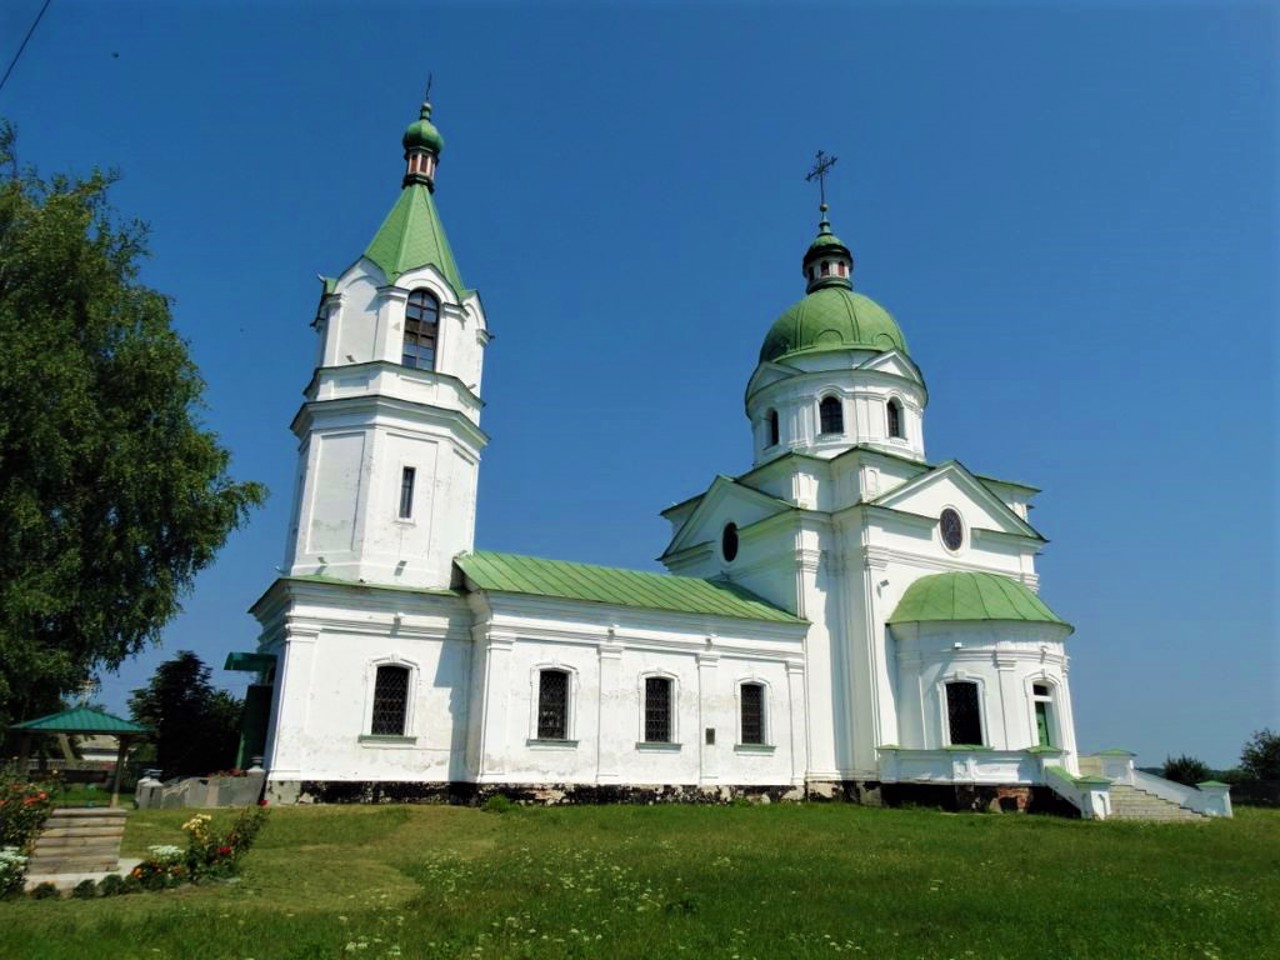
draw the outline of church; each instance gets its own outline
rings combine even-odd
[[[744,394],[753,466],[663,511],[671,536],[660,558],[668,573],[642,572],[474,548],[478,471],[487,439],[481,424],[484,357],[490,334],[481,299],[462,279],[433,197],[444,143],[427,103],[403,135],[404,171],[400,195],[362,254],[339,276],[325,280],[314,324],[318,350],[315,370],[292,425],[300,451],[283,573],[251,608],[262,628],[256,652],[231,654],[227,667],[256,673],[247,701],[244,755],[260,756],[273,803],[481,799],[496,793],[541,802],[841,798],[890,803],[916,798],[964,809],[1065,808],[1085,816],[1107,816],[1110,785],[1133,773],[1131,755],[1077,756],[1067,649],[1072,627],[1039,598],[1035,559],[1045,542],[1028,518],[1036,488],[975,473],[958,461],[929,462],[925,442],[926,382],[893,315],[853,287],[853,255],[833,231],[824,202],[815,236],[800,261],[804,297],[761,326],[762,345]]]

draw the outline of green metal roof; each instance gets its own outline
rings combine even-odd
[[[982,572],[948,572],[922,577],[910,585],[888,621],[890,624],[933,621],[1016,621],[1053,623],[1070,626],[1050,610],[1039,597],[1023,584],[1008,577]]]
[[[38,733],[93,734],[144,734],[150,732],[148,728],[88,706],[80,706],[57,713],[12,725],[10,729]]]
[[[402,140],[402,144],[406,150],[417,148],[429,149],[438,154],[443,150],[444,140],[438,130],[430,121],[432,107],[430,103],[423,103],[420,112],[420,118],[407,127]]]
[[[422,183],[412,183],[404,187],[398,199],[366,250],[364,255],[380,267],[389,283],[410,270],[429,265],[437,267],[457,293],[461,295],[465,289],[429,188]]]
[[[268,654],[253,652],[233,652],[228,654],[223,669],[228,671],[241,672],[257,672],[274,666],[277,658],[275,654]]]
[[[794,354],[856,349],[884,352],[896,348],[908,354],[906,341],[894,318],[874,301],[843,286],[833,285],[815,289],[781,315],[768,332],[759,355],[760,362],[775,361]]]
[[[734,583],[607,567],[485,551],[458,556],[454,561],[475,589],[603,603],[622,606],[794,624],[805,622]]]

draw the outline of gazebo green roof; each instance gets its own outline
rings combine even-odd
[[[34,733],[65,734],[138,735],[151,732],[148,728],[92,707],[79,706],[67,710],[12,725],[10,729]]]
[[[891,623],[978,621],[1015,621],[1052,623],[1071,628],[1025,585],[1011,578],[986,572],[959,571],[924,576],[910,585],[887,622]]]

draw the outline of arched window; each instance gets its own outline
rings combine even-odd
[[[540,671],[539,680],[537,726],[537,740],[568,740],[569,723],[569,673],[563,670],[545,669]]]
[[[432,293],[424,289],[417,289],[410,293],[406,307],[402,364],[408,367],[427,370],[435,370],[439,314],[440,304]]]
[[[407,716],[410,671],[407,667],[392,665],[382,665],[377,668],[370,732],[374,736],[404,736]]]
[[[951,745],[979,746],[984,744],[979,701],[979,685],[974,681],[950,681],[945,685],[949,727],[949,739]]]
[[[904,438],[903,425],[902,408],[900,403],[896,398],[888,400],[887,409],[887,420],[888,436],[892,438]]]
[[[765,707],[764,684],[749,682],[740,685],[740,709],[741,743],[745,745],[765,745]]]
[[[768,446],[776,446],[780,440],[780,431],[779,416],[776,410],[770,410],[767,416],[767,432]]]
[[[834,396],[827,396],[822,399],[819,406],[820,420],[820,433],[825,434],[842,434],[844,430],[842,405],[840,399]]]
[[[645,678],[644,693],[644,741],[651,743],[671,743],[673,738],[672,708],[673,704],[673,680],[667,677],[651,676]]]

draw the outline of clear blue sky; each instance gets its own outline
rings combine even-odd
[[[117,208],[153,227],[146,281],[175,297],[174,316],[208,382],[206,420],[234,454],[234,474],[268,483],[274,496],[204,574],[159,649],[103,680],[101,700],[117,709],[163,658],[188,647],[219,669],[227,651],[253,648],[257,626],[244,610],[271,583],[282,556],[296,446],[288,428],[314,363],[315,274],[341,272],[362,250],[398,194],[401,136],[432,70],[436,121],[447,139],[436,195],[466,283],[480,288],[495,337],[487,355],[485,428],[492,438],[481,471],[478,546],[650,569],[666,542],[660,509],[750,465],[750,437],[741,399],[765,330],[803,292],[798,262],[814,231],[816,195],[802,177],[819,146],[839,157],[829,189],[834,226],[858,258],[854,285],[894,312],[929,383],[928,456],[1043,487],[1034,520],[1051,541],[1040,561],[1043,597],[1078,628],[1069,643],[1079,741],[1084,750],[1125,745],[1150,764],[1183,752],[1229,766],[1253,729],[1280,726],[1277,600],[1277,74],[1278,8],[1262,3],[519,5],[54,2],[0,98],[0,113],[18,123],[20,157],[47,173],[118,167]],[[0,4],[0,54],[7,62],[42,0]]]

